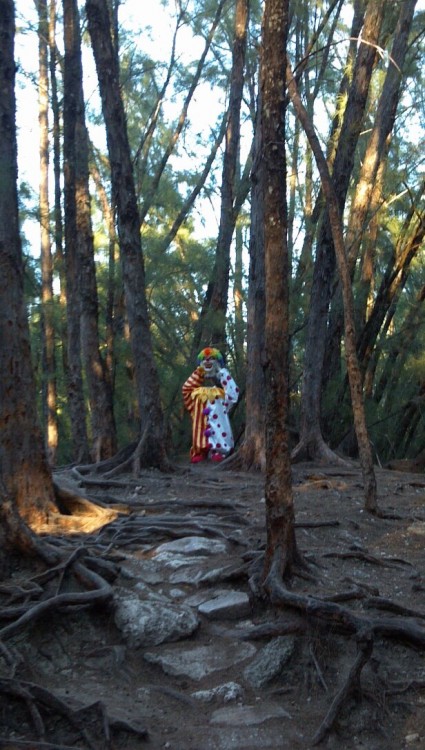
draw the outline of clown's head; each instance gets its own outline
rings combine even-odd
[[[207,376],[214,377],[220,368],[224,366],[224,360],[222,354],[217,348],[207,347],[202,349],[197,358],[199,367],[200,366],[204,369]]]

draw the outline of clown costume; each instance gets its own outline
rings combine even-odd
[[[239,395],[239,389],[229,372],[224,366],[224,360],[219,350],[211,347],[206,347],[198,355],[198,366],[183,385],[182,390],[184,404],[191,416],[192,422],[192,445],[190,451],[190,459],[192,463],[197,463],[208,458],[213,461],[220,461],[232,452],[234,445],[234,440],[229,418],[230,409],[237,402]]]

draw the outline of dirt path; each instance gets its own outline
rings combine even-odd
[[[116,721],[109,748],[187,750],[309,749],[336,696],[344,687],[358,655],[358,644],[342,628],[253,596],[265,541],[263,479],[257,475],[225,471],[203,464],[168,475],[144,471],[137,481],[126,475],[107,483],[94,474],[79,482],[71,472],[58,473],[58,482],[104,504],[126,506],[132,510],[95,534],[59,540],[66,547],[84,546],[116,567],[113,603],[107,608],[55,613],[7,642],[22,656],[16,676],[41,686],[73,708],[84,708],[88,735],[84,738],[65,721],[46,720],[45,744],[19,744],[34,739],[34,717],[23,716],[21,705],[9,700],[0,707],[0,747],[104,747],[96,744],[96,727],[103,710]],[[297,542],[309,565],[310,579],[294,577],[290,592],[334,602],[363,617],[401,618],[425,633],[424,539],[425,535],[425,477],[377,470],[379,502],[384,518],[371,517],[363,509],[361,475],[357,467],[345,470],[304,465],[293,467]],[[374,639],[373,649],[322,745],[328,748],[394,750],[425,748],[425,665],[422,648],[382,635]],[[7,664],[1,661],[0,679],[10,677]]]

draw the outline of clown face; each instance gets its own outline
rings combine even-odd
[[[219,373],[220,366],[217,360],[207,357],[201,361],[200,365],[205,371],[206,377],[214,377]]]
[[[210,377],[211,378],[216,376],[223,365],[223,358],[219,350],[211,347],[206,347],[198,354],[198,364],[204,369],[206,377]]]

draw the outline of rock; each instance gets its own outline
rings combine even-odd
[[[145,647],[178,640],[189,636],[199,627],[199,619],[193,609],[184,605],[178,605],[169,601],[166,597],[155,595],[140,597],[136,594],[121,590],[114,593],[115,613],[115,622],[131,647]]]
[[[241,662],[254,656],[256,652],[255,646],[251,644],[235,644],[231,642],[223,642],[208,646],[197,646],[185,647],[180,645],[175,647],[163,647],[154,652],[146,652],[143,657],[150,663],[158,664],[166,674],[177,676],[185,676],[193,680],[199,681],[211,673],[233,667],[236,662]]]
[[[202,690],[193,692],[191,697],[203,702],[210,702],[218,698],[219,699],[226,703],[237,700],[242,698],[244,693],[243,688],[237,683],[233,682],[229,682],[222,685],[212,688],[209,690]]]
[[[260,724],[271,719],[280,718],[286,718],[290,719],[292,716],[279,705],[273,705],[269,703],[268,705],[248,706],[244,706],[218,709],[212,714],[210,724],[225,724],[229,726],[248,726]]]
[[[249,597],[245,592],[235,591],[229,591],[227,593],[217,596],[202,603],[198,606],[198,612],[204,615],[209,619],[239,619],[248,615],[251,611],[251,607]]]
[[[295,645],[295,639],[291,636],[281,636],[273,639],[263,648],[257,654],[255,658],[244,670],[244,676],[252,686],[258,688],[263,686],[269,682],[281,672],[285,664],[288,662],[294,651]]]
[[[191,536],[164,543],[158,546],[156,552],[156,560],[166,560],[173,558],[177,555],[204,555],[223,554],[228,551],[228,546],[225,541],[198,536]]]

